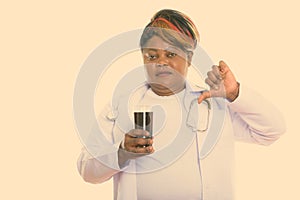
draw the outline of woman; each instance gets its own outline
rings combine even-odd
[[[99,122],[115,150],[103,145],[101,139],[91,134],[90,141],[86,146],[79,159],[78,164],[79,171],[85,181],[93,183],[100,183],[114,177],[114,199],[202,199],[206,200],[233,199],[232,169],[234,149],[234,139],[266,145],[274,142],[285,129],[282,118],[278,111],[274,108],[259,95],[239,84],[225,62],[220,61],[218,66],[212,66],[205,81],[210,87],[209,91],[197,87],[186,80],[188,70],[193,58],[193,53],[199,40],[199,34],[193,22],[184,14],[174,10],[165,9],[156,13],[144,30],[140,40],[140,44],[147,77],[147,82],[125,97],[120,99],[119,103],[111,108],[106,109]],[[125,128],[117,125],[124,124],[126,114],[125,110],[132,112],[135,105],[159,106],[163,111],[155,114],[156,124],[163,122],[161,126],[152,128],[154,136],[145,130]],[[209,116],[210,110],[213,110],[214,116]],[[199,105],[193,103],[196,98]],[[204,148],[206,154],[200,154]]]

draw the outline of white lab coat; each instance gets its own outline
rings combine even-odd
[[[204,133],[197,133],[196,139],[201,150],[198,156],[201,160],[202,190],[204,200],[234,200],[233,174],[234,150],[234,140],[236,140],[265,145],[268,145],[278,139],[281,134],[285,132],[285,124],[281,114],[271,103],[265,100],[262,96],[251,90],[241,85],[240,89],[239,96],[235,101],[230,103],[226,101],[224,105],[218,105],[218,101],[211,99],[212,109],[218,110],[218,106],[222,107],[223,112],[222,125],[217,134],[217,140],[213,142],[208,139],[208,135],[217,133],[210,133],[209,130]],[[116,121],[119,113],[115,113],[108,108],[100,117],[99,122],[101,127],[106,127],[102,130],[110,130],[105,133],[107,140],[111,142],[113,149],[106,144],[101,144],[103,139],[96,138],[92,139],[92,145],[86,144],[78,160],[78,168],[81,175],[85,181],[92,183],[101,183],[108,180],[113,177],[114,185],[114,200],[133,200],[137,199],[136,183],[136,177],[134,173],[126,173],[124,169],[120,169],[118,163],[118,148],[123,138],[124,134],[116,125]],[[147,84],[138,89],[135,94],[130,96],[130,101],[136,101],[144,96],[147,89]],[[130,171],[135,171],[135,160],[131,160],[126,167]],[[199,118],[196,125],[193,121],[189,124],[194,131],[198,129],[199,123],[204,120]],[[185,108],[190,107],[191,101],[189,95],[185,95]],[[95,159],[100,156],[105,164],[109,163],[109,167]],[[187,93],[191,90],[199,90],[199,88],[193,86],[187,89]],[[210,127],[214,126],[214,122],[210,119]],[[218,113],[213,112],[213,119]],[[131,127],[124,127],[129,131]]]

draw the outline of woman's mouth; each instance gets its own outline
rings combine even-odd
[[[172,74],[172,72],[168,71],[160,71],[162,72],[157,72],[155,75],[159,77],[163,77],[168,76]]]

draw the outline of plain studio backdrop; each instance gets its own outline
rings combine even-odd
[[[1,99],[0,110],[1,156],[1,188],[0,199],[87,199],[91,200],[102,199],[112,199],[112,181],[97,185],[85,183],[78,174],[76,167],[76,161],[82,147],[73,118],[72,102],[74,87],[81,66],[92,51],[103,42],[115,35],[145,26],[155,12],[163,8],[172,8],[177,9],[189,15],[198,27],[201,39],[200,44],[216,64],[221,58],[226,61],[240,82],[257,90],[278,107],[286,118],[287,131],[282,138],[269,147],[237,143],[236,150],[235,182],[237,200],[268,199],[278,200],[287,199],[300,199],[299,190],[299,119],[297,115],[299,111],[299,51],[300,41],[298,1],[294,0],[278,1],[232,1],[169,1],[165,0],[157,1],[84,1],[22,1],[1,1],[0,6],[1,35],[0,40],[0,83]]]

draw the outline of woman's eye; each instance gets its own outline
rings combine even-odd
[[[148,55],[150,54],[146,55],[146,58],[149,60],[155,60],[157,58],[156,55]]]
[[[174,53],[169,53],[167,56],[170,58],[174,57],[178,54]]]

